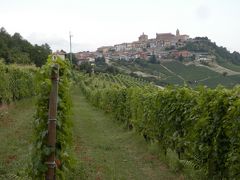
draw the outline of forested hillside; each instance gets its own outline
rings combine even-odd
[[[48,56],[51,52],[50,46],[48,44],[38,45],[33,45],[22,37],[19,33],[15,33],[11,35],[2,27],[0,30],[0,59],[2,59],[8,64],[12,63],[23,64],[34,64],[38,67],[44,65]]]
[[[240,65],[240,55],[239,53],[235,51],[232,54],[231,52],[227,50],[227,48],[221,46],[217,46],[217,44],[206,37],[197,37],[192,40],[193,41],[188,41],[184,47],[180,48],[182,50],[186,50],[194,52],[205,52],[216,56],[216,60],[220,63],[225,61],[226,62],[230,62],[237,65]]]

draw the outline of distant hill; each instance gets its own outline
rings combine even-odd
[[[216,60],[218,64],[229,69],[240,72],[240,53],[239,53],[235,51],[232,53],[229,52],[226,48],[221,46],[222,47],[217,46],[216,43],[212,42],[211,41],[211,40],[206,37],[197,37],[192,40],[193,41],[188,41],[184,47],[178,48],[181,50],[187,50],[193,52],[205,52],[210,54],[216,56]]]
[[[36,64],[34,65],[39,66],[44,65],[48,56],[51,52],[50,46],[48,44],[44,44],[40,46],[38,45],[33,45],[22,37],[19,33],[15,33],[15,34],[11,36],[4,28],[0,28],[0,59],[3,59],[4,62],[8,64],[10,63],[25,64]]]
[[[200,85],[206,85],[213,88],[219,85],[222,85],[230,88],[240,83],[240,54],[237,52],[230,53],[226,48],[218,46],[206,37],[198,37],[191,40],[186,43],[185,46],[178,48],[178,50],[185,50],[189,51],[193,54],[206,54],[215,58],[210,62],[212,63],[203,62],[193,58],[186,60],[180,61],[177,59],[169,59],[165,60],[160,59],[160,62],[154,64],[149,61],[138,59],[128,61],[118,60],[112,60],[111,65],[117,68],[123,72],[130,74],[134,76],[140,76],[146,79],[154,82],[159,85],[166,85],[170,84],[181,85],[187,84],[193,87]]]

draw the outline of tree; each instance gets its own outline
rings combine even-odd
[[[226,77],[228,73],[224,71],[222,74],[225,78]]]
[[[150,56],[149,61],[150,63],[155,64],[157,63],[157,59],[155,55],[154,54]]]
[[[72,53],[72,64],[74,65],[78,65],[78,60],[75,55],[76,54]],[[69,52],[68,54],[67,52],[66,57],[66,58],[70,60],[70,56],[71,57]]]
[[[9,63],[24,64],[31,64],[31,61],[28,53],[25,53],[20,51],[16,49],[12,49],[14,50],[11,50],[11,54],[10,52],[8,57]]]
[[[81,63],[79,67],[81,72],[82,71],[83,71],[87,73],[91,74],[92,70],[92,65],[88,62],[84,62],[82,63]]]
[[[178,59],[181,63],[184,59],[184,56],[183,58],[182,53],[178,58]]]
[[[114,74],[118,74],[119,72],[119,71],[116,67],[112,66],[110,66],[108,65],[105,71],[108,73]]]
[[[12,35],[13,40],[19,41],[23,40],[22,35],[21,37],[20,33],[14,33],[13,37]]]
[[[43,66],[41,65],[45,64],[49,54],[51,54],[52,51],[51,50],[49,45],[47,44],[46,44],[39,46],[40,45],[36,45],[31,49],[30,53],[30,57],[31,59],[37,67]]]
[[[6,30],[2,27],[0,30],[0,58],[3,58],[7,64],[12,63],[29,64],[33,63],[37,66],[41,66],[45,63],[48,56],[52,52],[49,45],[48,44],[38,45],[34,45],[34,46],[26,40],[19,34],[21,33],[15,33],[11,36],[12,35],[8,34]]]
[[[98,64],[105,64],[105,60],[104,56],[102,57],[98,57],[95,59],[95,63]]]
[[[193,61],[196,60],[196,55],[194,53],[191,57],[192,62]]]

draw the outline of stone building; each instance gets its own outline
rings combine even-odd
[[[127,48],[127,43],[124,43],[120,44],[114,45],[114,49],[117,51],[125,51]]]
[[[148,40],[148,36],[143,33],[143,34],[139,36],[139,42],[147,42]]]
[[[185,58],[190,57],[192,56],[191,52],[184,50],[182,51],[178,51],[174,52],[175,59],[176,58],[177,58],[181,56]]]
[[[176,36],[180,36],[180,32],[178,28],[176,31]]]
[[[172,46],[173,44],[173,46],[176,45],[177,40],[176,39],[174,34],[168,33],[156,33],[156,40],[158,43],[158,45],[166,47]]]
[[[75,53],[76,60],[78,65],[79,65],[84,62],[91,62],[95,61],[96,55],[92,52],[86,51],[81,52]]]
[[[175,37],[177,41],[185,42],[186,41],[190,38],[189,37],[188,35],[180,35],[180,32],[178,28],[176,32],[176,37]]]
[[[113,46],[103,46],[99,48],[98,47],[97,51],[104,54],[108,53],[112,48],[113,50]]]
[[[143,33],[138,37],[138,41],[136,41],[129,43],[125,43],[117,44],[113,46],[102,47],[97,50],[97,52],[102,54],[103,56],[108,57],[122,57],[119,59],[128,59],[124,57],[134,58],[132,57],[137,57],[146,58],[145,52],[146,53],[153,52],[160,57],[165,57],[165,54],[161,54],[158,52],[162,51],[166,51],[166,47],[171,48],[169,49],[174,49],[174,47],[181,47],[185,45],[187,40],[189,40],[189,36],[187,35],[181,35],[179,29],[176,29],[176,34],[168,33],[156,33],[156,38],[150,39],[148,39],[148,35],[147,35]],[[189,56],[189,54],[185,53],[181,54],[184,56]],[[174,46],[173,48],[171,47]]]

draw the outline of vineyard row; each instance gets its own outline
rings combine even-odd
[[[113,115],[115,119],[123,123],[132,130],[132,128],[145,137],[146,140],[160,144],[163,153],[167,154],[169,149],[175,152],[178,156],[179,162],[192,164],[196,172],[201,172],[206,178],[213,179],[240,179],[240,91],[240,87],[236,87],[230,90],[220,87],[215,89],[211,89],[204,87],[200,87],[194,90],[187,87],[171,87],[161,90],[151,85],[143,84],[136,79],[131,79],[124,77],[118,77],[118,81],[113,80],[117,76],[107,77],[111,75],[94,75],[90,76],[81,74],[79,78],[81,89],[92,104]],[[126,82],[129,86],[124,85]]]

